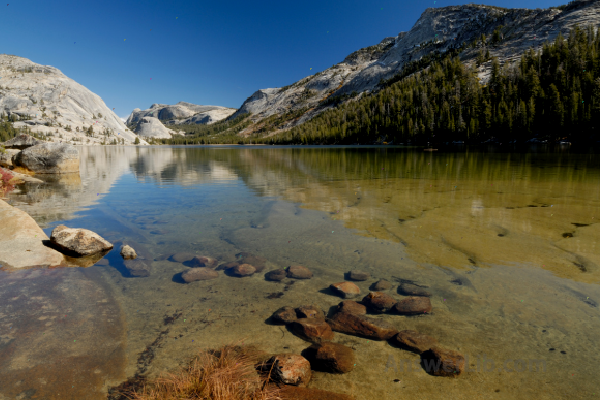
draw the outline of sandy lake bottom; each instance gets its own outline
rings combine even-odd
[[[280,307],[316,304],[326,311],[343,300],[328,291],[329,284],[344,281],[344,273],[356,269],[371,273],[371,279],[358,283],[363,297],[380,277],[394,283],[388,294],[400,300],[397,287],[401,280],[413,281],[431,291],[432,313],[420,316],[377,315],[400,330],[413,329],[437,338],[443,347],[460,351],[468,360],[467,370],[456,379],[430,376],[417,364],[420,357],[389,344],[337,333],[333,341],[355,348],[357,367],[343,376],[317,372],[308,386],[348,394],[360,399],[588,399],[600,396],[596,367],[600,359],[600,342],[595,335],[600,329],[600,161],[591,155],[547,150],[522,153],[461,152],[428,154],[405,148],[370,148],[100,147],[80,148],[81,176],[48,178],[49,184],[23,188],[9,197],[14,205],[30,213],[48,234],[58,224],[93,230],[115,244],[115,248],[93,267],[46,270],[0,271],[0,399],[105,399],[107,390],[140,372],[151,376],[178,367],[199,350],[241,341],[271,353],[299,353],[311,344],[266,320]],[[247,252],[267,258],[266,271],[240,279],[220,273],[218,279],[183,284],[178,275],[190,267],[167,259],[171,254],[184,252],[215,257],[222,263],[234,261],[238,252]],[[122,242],[131,245],[151,268],[149,277],[129,277],[118,252]],[[309,268],[315,276],[307,280],[265,281],[264,272],[296,264]]]

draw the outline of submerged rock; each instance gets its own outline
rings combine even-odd
[[[376,340],[388,340],[399,332],[395,328],[384,321],[362,315],[358,315],[345,313],[337,313],[331,318],[327,319],[327,321],[334,331],[363,337]]]
[[[379,292],[389,290],[392,286],[392,284],[388,281],[384,279],[380,279],[380,280],[372,284],[370,288],[372,291]]]
[[[286,269],[286,273],[287,277],[297,279],[308,279],[312,278],[313,275],[311,271],[307,268],[303,266],[296,265],[294,266],[290,266]]]
[[[433,347],[438,343],[436,339],[427,335],[411,330],[402,330],[394,337],[394,341],[401,347],[417,354],[420,354]]]
[[[281,281],[286,278],[286,274],[285,270],[281,269],[276,269],[278,270],[273,270],[266,273],[265,275],[265,279],[269,281]]]
[[[203,268],[201,267],[213,268],[217,266],[218,265],[218,261],[212,257],[204,256],[200,255],[202,256],[194,256],[190,262],[191,266],[191,267],[196,268]]]
[[[202,267],[197,268],[193,268],[186,271],[182,273],[181,278],[187,283],[194,282],[192,281],[207,280],[214,279],[218,277],[218,272],[210,268]]]
[[[21,151],[15,156],[14,161],[15,165],[23,167],[36,173],[45,174],[52,174],[75,173],[79,172],[79,154],[77,150],[74,146],[64,143],[48,143],[44,142]]]
[[[309,341],[319,343],[323,341],[332,340],[334,336],[334,333],[331,328],[323,318],[299,318],[290,324],[292,331],[301,337]]]
[[[335,293],[339,295],[343,298],[347,299],[356,297],[360,295],[360,288],[355,284],[351,282],[339,282],[330,285],[330,289]]]
[[[242,264],[240,265],[236,265],[235,267],[228,269],[228,273],[233,276],[238,277],[244,277],[252,275],[256,272],[256,270],[254,266],[247,264]]]
[[[432,309],[432,307],[429,297],[424,297],[415,296],[406,298],[395,304],[392,310],[394,312],[401,315],[416,315],[425,313],[429,313]]]
[[[398,289],[398,293],[405,296],[416,296],[431,297],[431,293],[430,293],[421,287],[413,284],[407,283],[403,283],[399,285]]]
[[[178,253],[172,254],[168,259],[171,261],[175,262],[182,263],[189,261],[190,261],[195,257],[195,253],[185,252],[180,252]]]
[[[265,269],[267,260],[261,256],[252,254],[248,252],[241,252],[236,254],[236,262],[243,264],[249,264],[255,267],[257,273],[261,272]]]
[[[150,270],[146,263],[141,260],[136,260],[130,259],[132,260],[124,260],[124,264],[129,273],[133,277],[146,277],[150,275]]]
[[[312,374],[310,363],[303,356],[292,354],[280,354],[272,357],[266,363],[268,367],[272,367],[271,372],[271,377],[274,381],[283,383],[287,385],[299,386],[304,387],[310,381]]]
[[[353,270],[348,273],[348,276],[350,280],[359,281],[365,281],[369,279],[370,278],[370,274],[363,271]]]
[[[340,302],[336,308],[336,313],[346,313],[358,315],[362,315],[366,314],[367,310],[366,306],[354,301],[350,300],[347,300]]]
[[[456,377],[462,373],[464,369],[465,359],[461,354],[453,350],[443,349],[439,347],[434,347],[428,350],[427,350],[421,354],[422,363],[427,373],[436,376]]]
[[[137,255],[134,249],[128,245],[124,245],[121,247],[120,254],[124,260],[132,260],[137,258]]]
[[[314,305],[304,305],[295,309],[296,314],[300,318],[325,318],[325,314],[322,309],[318,306]]]
[[[60,225],[52,231],[50,239],[51,242],[62,251],[74,256],[85,256],[109,250],[113,248],[113,245],[94,232],[84,229],[80,229],[68,228],[63,225]]]
[[[361,300],[363,304],[372,311],[378,313],[384,313],[390,310],[398,301],[391,296],[384,293],[378,292],[371,292]]]
[[[294,308],[288,306],[284,306],[274,312],[271,317],[273,321],[283,324],[290,324],[298,319],[296,312]]]
[[[313,370],[334,373],[346,373],[352,371],[356,363],[356,358],[353,349],[338,343],[326,342],[312,345],[303,351],[302,354],[310,363]]]

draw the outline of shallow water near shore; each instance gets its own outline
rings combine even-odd
[[[358,283],[363,297],[375,281],[383,277],[395,285],[388,293],[400,300],[396,285],[404,279],[429,287],[433,309],[430,314],[416,317],[378,315],[400,330],[413,329],[437,338],[442,346],[459,351],[468,358],[467,370],[456,379],[430,376],[414,363],[420,357],[382,342],[336,333],[334,341],[354,347],[358,363],[352,372],[342,375],[316,373],[308,386],[353,395],[358,399],[565,399],[586,399],[600,397],[596,366],[600,360],[600,343],[595,334],[600,328],[600,158],[564,149],[531,149],[526,152],[463,151],[433,153],[411,148],[363,146],[357,147],[104,147],[80,147],[80,177],[40,177],[49,183],[23,187],[8,200],[34,217],[47,234],[59,224],[92,230],[115,244],[115,248],[93,267],[0,272],[0,399],[105,399],[108,389],[139,373],[151,376],[176,368],[201,349],[239,341],[272,353],[299,353],[310,344],[266,320],[278,307],[317,304],[327,311],[342,300],[326,290],[330,284],[344,280],[344,273],[355,268],[371,273],[372,279]],[[244,278],[228,277],[220,271],[218,279],[184,284],[178,274],[190,268],[167,258],[178,251],[211,256],[224,263],[235,260],[236,253],[247,252],[267,258],[266,271]],[[118,252],[122,242],[131,245],[150,268],[150,277],[130,277]],[[310,280],[265,281],[263,273],[294,264],[305,265],[315,274]]]

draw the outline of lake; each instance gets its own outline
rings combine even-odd
[[[105,399],[107,390],[136,375],[154,376],[183,364],[200,349],[231,343],[251,344],[270,353],[299,353],[310,345],[281,326],[270,324],[267,318],[280,307],[316,304],[326,312],[343,300],[326,289],[351,270],[364,270],[372,278],[358,283],[363,298],[371,284],[383,277],[394,285],[388,293],[400,301],[396,286],[409,280],[431,291],[432,313],[420,316],[378,315],[399,330],[412,329],[437,338],[442,347],[457,350],[467,358],[467,370],[456,379],[431,376],[415,364],[419,356],[382,342],[336,333],[335,341],[354,348],[358,364],[352,372],[341,375],[316,372],[309,386],[353,395],[358,399],[589,399],[600,395],[596,366],[600,360],[600,306],[600,156],[563,147],[544,147],[507,151],[460,148],[455,151],[424,152],[418,148],[383,146],[328,147],[226,146],[185,147],[80,147],[80,176],[44,177],[46,185],[30,185],[9,196],[12,204],[32,215],[48,235],[58,224],[95,231],[116,246],[99,263],[87,268],[42,269],[0,273],[0,399]],[[211,256],[223,263],[234,261],[241,251],[266,258],[264,271],[242,279],[220,273],[217,279],[184,284],[180,275],[190,267],[171,258],[176,252]],[[150,268],[150,277],[131,277],[118,253],[122,243],[130,244]],[[300,264],[313,271],[313,279],[270,282],[263,277],[266,271]]]

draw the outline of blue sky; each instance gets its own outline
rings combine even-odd
[[[155,103],[173,104],[182,101],[206,105],[219,105],[237,108],[257,89],[283,86],[332,66],[357,49],[378,43],[384,38],[409,30],[426,8],[465,4],[470,2],[446,0],[416,0],[410,1],[368,0],[241,1],[237,0],[181,1],[44,0],[6,0],[8,5],[0,5],[0,52],[26,57],[37,63],[51,65],[97,94],[120,116],[126,116],[136,107],[144,109]],[[506,7],[543,8],[565,4],[568,0],[499,0],[474,3]]]

